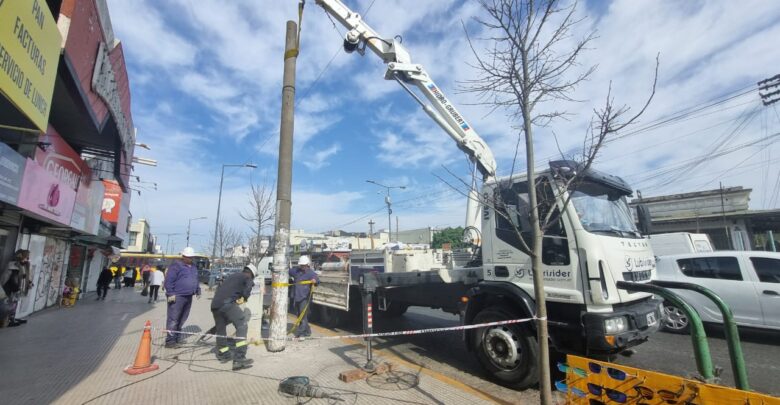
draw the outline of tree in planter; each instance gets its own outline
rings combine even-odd
[[[573,101],[570,95],[577,86],[594,72],[595,66],[575,72],[578,58],[595,36],[593,31],[576,41],[572,39],[573,28],[582,21],[575,14],[577,2],[567,6],[556,0],[479,0],[485,15],[475,19],[488,33],[488,46],[482,54],[475,49],[473,39],[467,38],[477,61],[474,66],[478,72],[478,77],[465,83],[464,90],[478,95],[483,103],[506,112],[518,125],[518,141],[509,182],[500,184],[493,195],[481,195],[480,203],[493,208],[505,221],[509,232],[514,233],[515,246],[531,258],[536,306],[540,397],[543,404],[552,404],[550,377],[549,351],[543,276],[541,270],[543,239],[545,235],[556,233],[560,211],[554,208],[557,200],[570,190],[575,190],[581,180],[581,174],[587,172],[608,137],[636,121],[650,103],[655,91],[658,63],[651,93],[643,107],[638,113],[627,117],[630,107],[615,106],[610,86],[604,106],[595,111],[583,143],[582,151],[575,164],[559,166],[556,182],[538,181],[535,170],[534,129],[550,125],[555,119],[567,115],[565,111],[538,108],[545,103]],[[524,191],[511,188],[521,141],[525,144],[526,180]],[[563,208],[569,203],[573,192],[565,198]]]

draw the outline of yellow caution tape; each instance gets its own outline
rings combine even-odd
[[[292,286],[297,284],[300,285],[311,284],[315,284],[315,281],[311,280],[306,280],[308,281],[304,281],[296,283],[284,283],[280,282],[274,283],[271,284],[272,287],[287,287]]]

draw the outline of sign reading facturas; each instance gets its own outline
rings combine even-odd
[[[46,2],[42,0],[0,0],[0,92],[12,103],[42,132],[46,131],[57,68],[61,43],[61,36]]]

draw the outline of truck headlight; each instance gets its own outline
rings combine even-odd
[[[604,319],[604,323],[606,334],[617,334],[623,332],[627,329],[627,322],[625,317],[617,317],[613,318]]]

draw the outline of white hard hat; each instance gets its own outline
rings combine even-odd
[[[300,256],[300,257],[298,261],[298,265],[310,265],[311,262],[309,256],[305,255]]]
[[[194,250],[193,248],[188,246],[183,249],[181,253],[181,256],[186,257],[193,257],[196,255]]]
[[[252,272],[253,278],[257,276],[257,269],[255,265],[250,263],[251,264],[247,264],[244,268],[244,270],[248,270]]]

